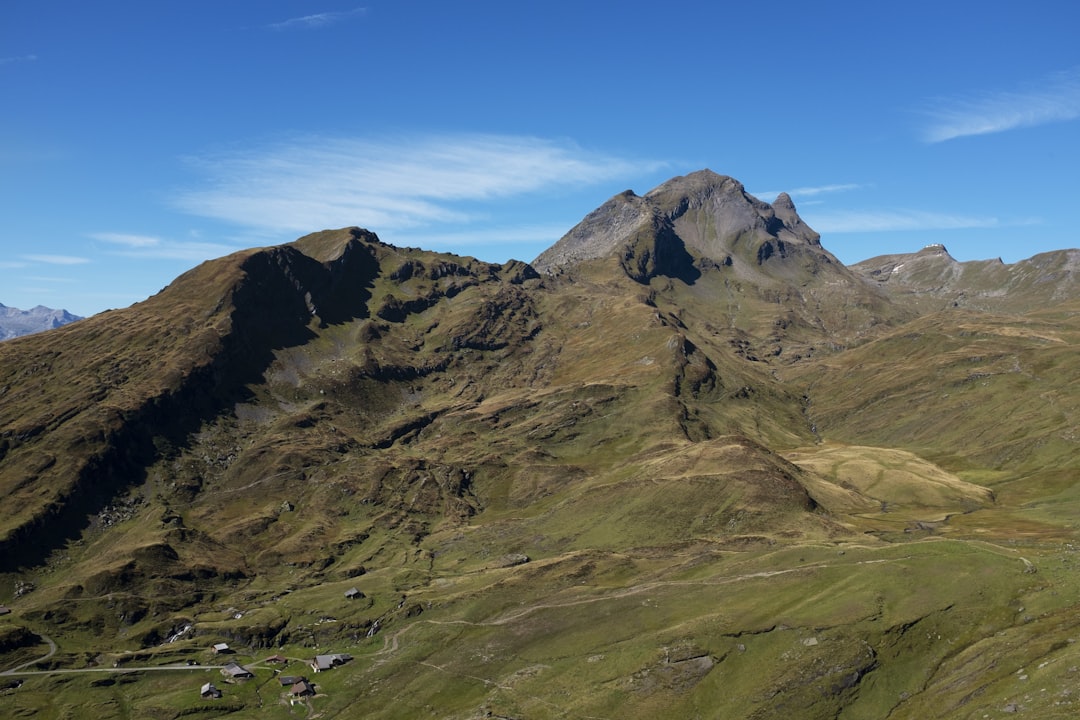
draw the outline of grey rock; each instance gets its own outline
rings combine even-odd
[[[657,274],[692,280],[701,269],[731,268],[734,274],[755,274],[762,265],[794,264],[801,268],[839,263],[820,246],[820,236],[801,220],[789,196],[782,192],[772,206],[749,194],[739,181],[706,169],[667,181],[642,197],[628,190],[608,200],[530,264],[541,273],[553,275],[587,261],[608,258],[616,259],[631,277],[644,283]]]

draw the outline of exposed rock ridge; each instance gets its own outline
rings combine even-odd
[[[790,198],[786,193],[778,196],[776,206],[764,202],[747,193],[743,185],[733,178],[704,170],[682,177],[674,178],[648,193],[645,197],[654,202],[672,223],[675,230],[691,251],[715,261],[724,260],[734,252],[757,260],[758,265],[773,256],[786,256],[789,244],[820,247],[820,236],[806,225],[798,215]]]
[[[540,255],[530,264],[541,273],[550,273],[561,267],[577,264],[581,262],[606,256],[616,251],[620,244],[639,230],[649,225],[655,218],[655,211],[646,200],[638,196],[631,190],[627,190],[610,199],[588,215],[553,246]]]

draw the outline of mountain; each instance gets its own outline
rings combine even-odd
[[[1078,630],[1076,558],[1077,354],[1080,329],[1067,252],[1011,272],[1014,292],[991,296],[991,271],[956,263],[936,249],[845,267],[827,252],[786,195],[764,204],[731,178],[703,171],[607,201],[534,262],[501,264],[389,245],[360,228],[322,231],[281,246],[248,250],[195,267],[145,302],[0,345],[0,601],[0,672],[27,663],[44,674],[5,674],[4,707],[15,716],[177,717],[293,717],[296,712],[370,717],[891,717],[1072,716]],[[219,642],[256,676],[248,681],[221,681]],[[276,673],[312,679],[317,695],[297,701]],[[223,693],[216,699],[195,694],[210,678]],[[312,675],[315,655],[338,667]]]
[[[56,328],[83,318],[71,314],[65,310],[54,310],[40,305],[30,310],[21,310],[0,304],[0,341],[20,336]]]
[[[737,180],[705,170],[670,180],[641,197],[628,190],[606,202],[531,263],[541,273],[556,277],[566,276],[578,282],[624,275],[644,286],[654,287],[652,301],[667,304],[669,312],[699,314],[698,323],[713,325],[720,309],[726,331],[752,355],[797,360],[831,345],[854,342],[878,325],[903,321],[913,316],[907,309],[890,302],[887,292],[849,270],[821,245],[819,236],[799,217],[789,196],[781,194],[772,206],[749,195]]]
[[[872,258],[852,266],[852,270],[866,278],[887,287],[895,297],[908,298],[927,307],[966,307],[992,311],[1023,312],[1075,299],[1080,291],[1080,250],[1062,250],[1040,254],[1013,264],[1006,264],[999,260],[957,262],[942,245],[930,245],[916,253],[889,255]]]
[[[704,170],[682,177],[674,178],[641,197],[628,190],[606,202],[532,263],[542,273],[615,254],[630,277],[643,282],[658,274],[695,278],[700,274],[694,267],[730,267],[737,276],[762,276],[761,265],[770,260],[770,269],[790,267],[797,260],[809,272],[816,272],[823,266],[839,267],[839,263],[820,246],[820,237],[799,218],[788,195],[781,193],[773,207],[749,195],[739,181]]]

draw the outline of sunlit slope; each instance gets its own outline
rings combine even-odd
[[[937,509],[954,512],[959,508],[975,509],[993,503],[993,494],[989,489],[963,480],[935,465],[906,451],[874,447],[833,445],[828,444],[809,448],[803,448],[785,453],[785,458],[835,485],[857,493],[860,501],[869,500],[877,504],[882,512],[925,512]],[[831,506],[835,509],[847,509],[840,498]],[[849,509],[858,511],[860,503],[853,503]]]
[[[1075,300],[1016,315],[926,304],[888,282],[867,281],[829,256],[786,197],[762,204],[733,180],[704,171],[609,201],[545,255],[539,269],[390,246],[358,228],[331,231],[205,264],[146,302],[4,349],[0,482],[13,513],[5,516],[0,602],[14,611],[0,618],[0,672],[29,661],[40,674],[0,677],[5,709],[16,717],[423,717],[982,718],[1022,712],[1035,717],[1072,717],[1077,606]],[[227,683],[209,646],[225,641],[256,678]],[[351,662],[314,676],[307,662],[324,651],[349,653]],[[277,679],[306,674],[318,694],[297,699]],[[225,691],[221,700],[203,700],[196,691],[210,679]],[[88,380],[115,366],[123,370],[108,384]]]
[[[875,340],[821,362],[819,367],[799,368],[813,402],[807,413],[823,436],[844,441],[912,449],[936,457],[954,456],[985,467],[1023,470],[1058,466],[1076,458],[1080,395],[1076,394],[1080,365],[1076,362],[1079,333],[1074,314],[1007,316],[955,311],[925,316]]]

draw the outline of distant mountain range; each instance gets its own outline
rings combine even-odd
[[[5,712],[12,717],[289,717],[295,702],[277,680],[316,671],[318,654],[352,658],[318,674],[317,694],[303,699],[309,716],[375,718],[888,718],[1077,717],[1080,638],[1080,298],[1077,250],[1062,250],[1013,264],[955,261],[941,245],[844,266],[802,220],[788,196],[762,203],[733,178],[704,170],[609,199],[532,262],[497,263],[385,244],[373,232],[356,227],[317,232],[281,246],[249,249],[196,266],[144,302],[0,345],[0,601],[0,673],[27,664],[45,674],[0,677]],[[223,642],[254,680],[218,684],[223,696],[198,700],[195,692],[226,662],[211,649]]]
[[[29,310],[22,310],[0,304],[0,340],[4,340],[56,328],[83,318],[62,310],[56,310],[39,305]]]

